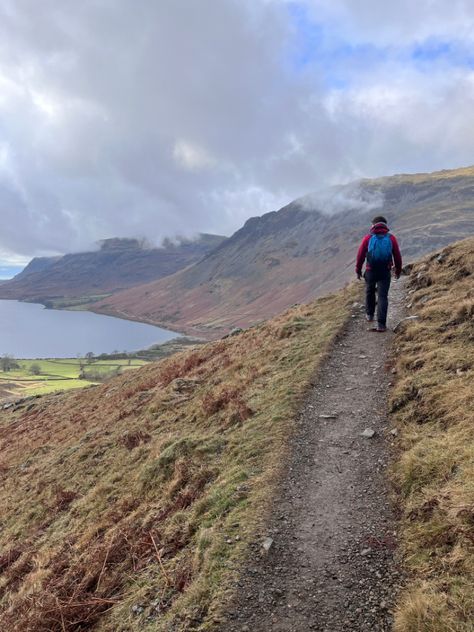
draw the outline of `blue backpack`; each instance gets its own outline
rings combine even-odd
[[[384,234],[376,234],[372,235],[369,241],[368,247],[367,260],[371,267],[380,269],[388,266],[392,259],[392,242],[389,233]]]

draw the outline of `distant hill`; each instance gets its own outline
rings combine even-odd
[[[297,200],[278,211],[250,219],[230,238],[196,264],[169,277],[121,292],[97,304],[99,311],[171,326],[187,332],[216,337],[231,326],[245,326],[277,313],[296,302],[304,302],[340,287],[354,275],[354,260],[357,246],[375,214],[385,214],[400,242],[405,259],[410,260],[474,233],[474,167],[427,174],[403,175],[357,181],[349,185],[334,187],[322,193]]]
[[[69,254],[63,256],[34,258],[19,275],[0,285],[0,298],[42,300],[60,297],[78,297],[111,293],[115,291],[162,278],[196,262],[224,241],[224,237],[214,235],[202,234],[195,240],[182,240],[175,243],[166,240],[161,248],[150,248],[135,239],[120,239],[116,238],[103,240],[98,251]]]

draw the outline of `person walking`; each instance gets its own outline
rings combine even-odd
[[[388,306],[388,296],[391,280],[391,270],[394,265],[395,278],[399,279],[402,269],[402,259],[399,246],[396,237],[389,232],[386,217],[378,216],[373,219],[370,231],[363,239],[358,250],[355,269],[358,279],[362,279],[362,268],[365,260],[366,264],[364,275],[366,286],[366,317],[368,322],[374,322],[375,311],[377,306],[377,325],[371,330],[384,333],[387,329],[386,325]]]

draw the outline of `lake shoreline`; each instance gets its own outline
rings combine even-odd
[[[86,310],[94,313],[134,322],[138,322],[151,325],[163,329],[174,332],[180,336],[189,336],[202,341],[203,342],[208,342],[221,338],[224,332],[210,332],[207,337],[201,328],[186,327],[182,327],[176,330],[173,326],[163,322],[145,318],[143,317],[131,316],[125,313],[120,312],[104,308],[100,309],[95,309],[89,308]]]
[[[96,301],[92,301],[88,303],[84,303],[79,306],[51,306],[48,299],[39,300],[21,299],[0,299],[1,300],[17,300],[20,302],[42,305],[46,310],[69,311],[85,311],[114,318],[118,318],[123,320],[145,324],[176,333],[177,337],[184,336],[188,336],[200,341],[205,342],[211,341],[219,338],[222,332],[214,332],[220,334],[217,336],[210,333],[207,337],[201,329],[190,327],[175,328],[167,322],[166,323],[132,315],[104,308],[94,310],[93,306]],[[103,299],[97,299],[98,302]]]
[[[0,304],[0,355],[9,354],[22,359],[47,358],[73,358],[91,351],[94,355],[120,353],[133,353],[180,338],[181,334],[153,323],[140,321],[88,309],[72,309],[51,307],[43,302],[38,302],[10,299],[1,299]]]

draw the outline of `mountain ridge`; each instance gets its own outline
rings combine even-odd
[[[194,263],[223,241],[225,237],[214,235],[202,234],[195,240],[181,240],[176,243],[166,240],[160,248],[150,247],[138,239],[116,238],[102,240],[100,249],[95,251],[74,253],[51,257],[42,257],[34,258],[23,271],[2,285],[0,291],[0,298],[9,298],[42,302],[44,300],[59,297],[73,297],[112,293],[116,291],[166,276]]]
[[[225,242],[197,263],[166,278],[121,292],[94,305],[94,311],[150,322],[196,335],[215,339],[233,327],[245,327],[277,313],[294,303],[304,302],[342,286],[352,277],[356,250],[374,215],[387,214],[390,225],[400,242],[404,258],[409,261],[466,236],[474,233],[474,166],[423,174],[398,175],[362,180],[332,188],[322,196],[318,193],[302,197],[279,210],[251,218]],[[325,214],[318,204],[331,208],[338,205],[341,209],[338,213]]]

